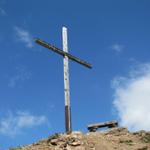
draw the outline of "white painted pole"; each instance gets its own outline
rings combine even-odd
[[[64,56],[64,86],[65,102],[65,122],[66,132],[68,132],[68,133],[72,131],[71,124],[71,114],[70,99],[70,95],[69,80],[69,69],[68,60],[68,56]],[[67,33],[67,29],[68,28],[64,27],[62,29],[63,48],[63,52],[64,51],[68,53],[68,44]]]

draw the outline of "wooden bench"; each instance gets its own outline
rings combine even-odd
[[[88,128],[89,132],[96,132],[97,130],[97,129],[105,127],[111,128],[116,127],[118,126],[118,122],[116,121],[109,121],[107,122],[99,123],[88,125],[87,130]]]

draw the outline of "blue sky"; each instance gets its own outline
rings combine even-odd
[[[69,61],[70,71],[70,81],[73,130],[79,130],[86,132],[86,124],[110,120],[119,120],[120,124],[124,126],[128,126],[130,130],[137,130],[141,129],[150,130],[147,124],[140,124],[144,114],[150,114],[149,107],[150,89],[150,56],[150,0],[114,0],[74,1],[64,0],[66,1],[50,0],[38,1],[32,0],[28,1],[22,0],[0,0],[0,81],[0,150],[4,150],[10,147],[14,147],[18,145],[24,145],[33,142],[56,132],[64,132],[64,113],[63,68],[63,58],[34,43],[33,39],[36,37],[40,38],[62,49],[61,28],[65,25],[68,29],[69,52],[89,62],[93,65],[93,70],[87,69],[74,62]],[[150,123],[150,118],[147,117],[147,123]]]

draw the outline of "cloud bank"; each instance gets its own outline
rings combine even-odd
[[[7,15],[6,11],[2,8],[0,6],[0,15],[5,16]]]
[[[33,48],[33,40],[32,35],[29,33],[30,32],[19,27],[15,27],[14,29],[16,33],[16,36],[18,40],[24,43],[27,48]]]
[[[37,116],[33,115],[28,112],[24,112],[20,111],[14,114],[10,112],[8,115],[0,120],[0,134],[11,137],[17,136],[15,135],[22,133],[24,129],[29,128],[36,127],[34,126],[39,126],[47,122],[48,121],[46,117],[44,116]]]
[[[16,72],[12,75],[11,76],[9,79],[8,83],[8,87],[13,88],[17,86],[19,83],[19,86],[21,82],[22,83],[25,81],[30,79],[32,75],[31,72],[30,72],[25,68],[27,67],[19,66],[20,67],[16,67],[14,72]]]
[[[116,43],[117,44],[113,44],[111,47],[111,49],[115,51],[117,53],[118,53],[122,52],[124,47],[121,45]]]
[[[116,77],[113,81],[113,86],[115,93],[114,95],[114,99],[113,103],[117,113],[120,120],[120,124],[123,126],[127,126],[131,131],[144,130],[150,130],[150,63],[146,64],[142,64],[137,67],[133,68],[129,73],[127,77]]]

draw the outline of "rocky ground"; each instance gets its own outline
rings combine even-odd
[[[126,128],[113,128],[103,132],[92,132],[84,134],[80,132],[74,132],[70,134],[56,134],[49,137],[33,144],[21,147],[13,148],[9,149],[12,150],[150,150],[150,132],[141,131],[133,133],[129,132]]]

